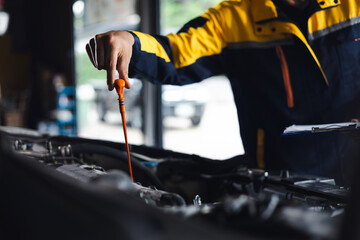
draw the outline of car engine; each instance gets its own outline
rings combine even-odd
[[[0,132],[1,147],[0,176],[2,216],[1,221],[1,235],[11,240],[26,236],[31,239],[62,239],[66,238],[95,239],[262,239],[339,239],[351,189],[338,186],[333,179],[321,177],[299,175],[286,170],[278,171],[270,171],[252,168],[247,156],[238,156],[225,160],[216,160],[151,147],[131,145],[130,149],[134,176],[134,182],[129,178],[125,144],[72,137],[44,135],[31,130],[1,127]]]

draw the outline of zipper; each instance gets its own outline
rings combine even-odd
[[[281,68],[283,77],[284,84],[287,97],[287,104],[289,108],[293,108],[294,106],[294,102],[292,89],[290,80],[289,71],[288,65],[282,48],[281,46],[276,46],[276,52],[281,64]]]
[[[260,128],[258,128],[257,131],[257,146],[256,155],[257,167],[260,169],[265,169],[265,133],[264,129]]]

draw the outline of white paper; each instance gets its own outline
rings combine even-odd
[[[292,125],[286,128],[283,133],[286,134],[296,133],[307,132],[316,132],[329,131],[340,130],[351,129],[355,129],[360,127],[360,123],[356,122],[344,122],[340,123],[331,123],[327,124],[307,125]]]

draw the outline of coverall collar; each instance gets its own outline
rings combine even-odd
[[[270,0],[252,0],[251,3],[251,10],[253,18],[255,23],[257,23],[274,19],[278,18],[278,15],[275,4]],[[340,0],[316,0],[318,3],[321,9],[324,9],[336,6],[340,4]]]

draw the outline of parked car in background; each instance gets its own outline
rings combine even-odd
[[[207,99],[206,94],[203,89],[196,84],[193,84],[184,86],[179,87],[179,86],[164,85],[162,93],[163,113],[164,118],[169,116],[183,118],[187,118],[191,120],[192,126],[198,126],[200,123],[203,116]]]
[[[108,92],[107,85],[102,82],[96,81],[92,84],[96,93],[95,104],[96,102],[96,109],[100,120],[106,122],[110,121],[109,115],[111,113],[120,118],[119,111],[118,96],[115,91]],[[126,115],[126,120],[128,125],[133,127],[140,128],[142,127],[141,99],[140,95],[142,87],[142,81],[135,79],[130,79],[131,86],[131,90],[125,90],[124,92]]]
[[[163,85],[162,89],[163,117],[171,117],[186,118],[190,120],[193,126],[198,126],[200,123],[203,116],[207,99],[206,94],[197,84],[188,85],[179,87],[177,86]],[[124,92],[126,115],[126,120],[128,125],[137,128],[142,128],[141,90],[143,85],[141,80],[135,79],[130,79],[131,86],[132,86],[130,90],[125,90]],[[117,98],[115,91],[109,92],[106,85],[101,82],[92,84],[96,93],[96,106],[100,121],[109,122],[109,114],[119,114]]]

